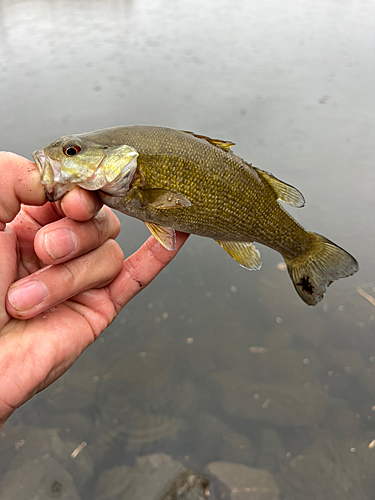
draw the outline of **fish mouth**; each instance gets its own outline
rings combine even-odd
[[[45,169],[46,157],[46,156],[43,150],[37,150],[32,153],[32,157],[38,168],[40,175],[42,176]]]
[[[42,184],[46,185],[51,184],[55,182],[60,182],[61,160],[56,160],[50,157],[42,150],[37,150],[31,154],[36,163],[40,173],[41,177]]]
[[[32,153],[32,157],[37,165],[40,174],[42,186],[44,185],[46,196],[49,201],[53,202],[61,199],[66,192],[72,189],[70,186],[61,184],[60,179],[61,161],[52,159],[47,155],[45,154],[44,150],[37,150]]]

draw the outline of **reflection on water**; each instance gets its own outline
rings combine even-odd
[[[15,413],[0,434],[0,498],[123,499],[204,500],[207,492],[201,478],[209,479],[212,498],[277,500],[372,499],[375,444],[375,280],[371,250],[375,244],[370,215],[374,213],[373,135],[374,41],[372,22],[375,7],[369,2],[339,1],[196,2],[153,0],[75,2],[2,0],[0,4],[0,38],[1,148],[26,155],[60,135],[122,124],[145,123],[180,128],[237,142],[235,152],[302,190],[308,203],[304,209],[290,211],[306,228],[319,232],[346,248],[360,261],[360,273],[330,288],[322,304],[312,309],[300,303],[276,252],[262,248],[263,269],[251,274],[240,268],[212,241],[191,237],[177,258],[154,283],[128,305],[116,321],[62,378]],[[121,243],[127,256],[148,236],[141,222],[122,217]]]

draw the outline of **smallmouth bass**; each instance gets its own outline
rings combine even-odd
[[[306,304],[315,305],[322,299],[327,287],[337,279],[350,276],[358,270],[358,264],[350,254],[321,235],[307,231],[284,210],[278,200],[294,207],[304,207],[304,198],[298,190],[235,155],[231,149],[234,143],[210,138],[189,132],[154,126],[125,126],[100,130],[88,133],[65,136],[55,140],[43,149],[35,151],[32,155],[39,169],[48,199],[55,202],[77,185],[85,189],[97,191],[104,204],[143,221],[156,239],[167,249],[175,249],[175,230],[212,238],[243,267],[254,271],[261,267],[260,255],[253,242],[258,242],[278,251],[283,257],[296,290]]]

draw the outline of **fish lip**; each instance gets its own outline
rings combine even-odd
[[[44,172],[46,163],[46,156],[43,150],[37,150],[32,153],[32,157],[38,168],[40,175],[42,176]]]
[[[49,202],[54,202],[62,198],[65,193],[68,189],[62,186],[59,181],[61,164],[60,160],[53,160],[42,150],[37,150],[32,153],[32,156],[38,168],[40,175],[41,183],[44,187],[46,196]],[[51,172],[53,176],[53,182],[50,182],[51,178]]]

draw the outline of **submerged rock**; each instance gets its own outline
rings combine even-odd
[[[124,500],[204,500],[208,494],[208,481],[205,477],[185,468],[180,462],[165,454],[159,453],[136,458],[134,467],[123,466],[105,471],[100,478],[97,485],[95,500],[110,500],[114,498]]]
[[[375,486],[375,451],[367,442],[354,438],[350,439],[339,439],[335,437],[327,430],[320,430],[315,435],[315,440],[311,447],[307,448],[304,453],[298,456],[281,466],[280,471],[276,478],[284,498],[298,500],[368,500],[372,498]]]
[[[97,500],[111,500],[114,498],[121,498],[120,495],[125,491],[129,484],[129,482],[133,476],[133,467],[129,466],[119,466],[104,471],[97,482],[95,498]]]
[[[256,449],[248,436],[237,432],[221,420],[215,415],[208,413],[202,413],[194,423],[194,433],[192,433],[193,445],[194,449],[199,449],[198,453],[200,462],[207,463],[219,458],[224,461],[232,462],[232,461],[244,463],[246,465],[253,465],[256,457]]]
[[[127,448],[129,450],[136,450],[142,447],[142,445],[169,438],[175,438],[177,432],[183,428],[183,422],[181,419],[171,418],[161,415],[139,415],[131,432],[129,442]]]
[[[257,383],[241,378],[230,372],[220,372],[211,376],[211,380],[217,383],[222,392],[222,398],[220,402],[225,412],[232,416],[248,419],[252,419],[284,426],[311,426],[316,424],[322,419],[327,401],[327,394],[323,387],[317,383],[288,382],[277,384]]]
[[[72,477],[56,459],[50,457],[49,459],[36,461],[32,460],[24,463],[19,467],[13,468],[2,477],[0,488],[0,498],[3,500],[48,500],[52,499],[67,500],[79,500],[81,499],[75,486]]]
[[[286,452],[282,442],[281,437],[275,428],[265,427],[260,430],[261,440],[262,438],[260,452],[257,463],[257,467],[264,468],[272,472],[278,471],[280,462],[286,457]]]
[[[94,473],[94,461],[89,446],[86,447],[87,442],[76,440],[71,440],[58,429],[53,428],[45,429],[21,425],[14,426],[13,430],[9,430],[8,424],[5,428],[5,433],[9,432],[10,436],[18,436],[14,443],[16,453],[10,465],[8,474],[12,474],[16,471],[27,469],[28,463],[43,464],[47,471],[48,470],[59,468],[67,473],[69,477],[74,479],[75,484],[78,489],[82,488],[92,477]],[[28,476],[33,474],[30,468],[30,472],[25,472],[24,480],[28,480]],[[40,476],[40,472],[35,472],[36,476]],[[30,478],[31,482],[36,478]],[[30,493],[30,498],[34,498]]]
[[[214,498],[225,498],[225,500],[278,500],[279,496],[279,489],[271,475],[268,471],[261,469],[248,467],[240,464],[219,461],[210,463],[206,466],[205,471],[209,475],[213,476],[218,480],[213,485]]]
[[[167,492],[163,494],[160,500],[203,500],[209,497],[210,493],[208,489],[209,484],[209,480],[201,474],[197,474],[193,471],[189,469],[184,469],[174,480],[171,486],[169,487]]]
[[[98,482],[96,498],[99,500],[111,500],[116,495],[123,500],[144,500],[148,499],[152,500],[157,498],[157,494],[163,492],[177,474],[182,471],[183,465],[166,454],[160,453],[137,458],[134,467],[118,467],[104,472]]]

